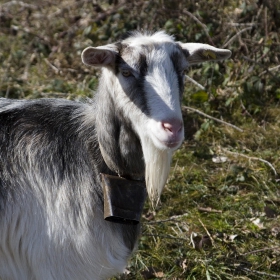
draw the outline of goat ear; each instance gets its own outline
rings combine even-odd
[[[207,44],[195,43],[179,43],[186,55],[188,61],[190,65],[196,64],[208,61],[217,61],[226,59],[230,57],[231,55],[231,51],[227,49],[222,49],[216,48]]]
[[[116,52],[113,51],[106,48],[99,47],[97,48],[89,47],[85,49],[84,49],[81,55],[82,61],[84,64],[96,67],[100,67],[113,66],[115,62],[115,60]]]

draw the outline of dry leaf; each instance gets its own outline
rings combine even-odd
[[[181,265],[182,269],[183,269],[183,273],[186,271],[187,267],[187,259],[184,259]]]
[[[156,272],[155,275],[154,273],[155,277],[159,278],[163,278],[165,274],[161,271],[158,271],[160,272]]]
[[[234,235],[229,235],[229,237],[228,237],[230,241],[232,241],[239,235],[236,235],[232,234]]]
[[[255,225],[260,229],[264,229],[265,228],[263,224],[259,218],[252,218],[249,220],[251,220],[254,225]]]
[[[127,269],[125,269],[123,273],[125,275],[129,275],[131,272]]]
[[[225,156],[216,156],[212,158],[212,161],[215,163],[222,163],[226,162],[228,158]]]

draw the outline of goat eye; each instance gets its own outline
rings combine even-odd
[[[132,71],[126,70],[121,70],[121,72],[124,77],[128,77],[132,75],[131,72]]]

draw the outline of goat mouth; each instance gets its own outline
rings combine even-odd
[[[180,146],[181,142],[182,141],[174,141],[176,142],[169,141],[165,141],[163,142],[162,142],[166,147],[171,148],[176,148]]]
[[[174,139],[162,140],[157,137],[155,137],[160,146],[161,149],[174,149],[179,148],[180,144],[181,146],[182,140],[180,139],[181,140]]]

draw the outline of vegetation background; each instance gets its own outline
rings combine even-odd
[[[138,29],[158,30],[162,29],[184,42],[199,42],[230,49],[233,53],[231,60],[219,63],[206,63],[189,69],[188,76],[198,83],[187,80],[183,105],[186,139],[181,149],[176,152],[170,177],[158,208],[153,212],[147,203],[143,217],[143,232],[138,249],[125,273],[116,279],[280,279],[280,189],[279,185],[280,159],[279,145],[280,139],[280,0],[182,0],[136,1],[114,0],[43,0],[6,1],[0,0],[0,97],[29,99],[47,97],[82,99],[93,95],[98,83],[98,72],[81,64],[80,55],[84,47],[103,45],[117,40],[127,31]]]

